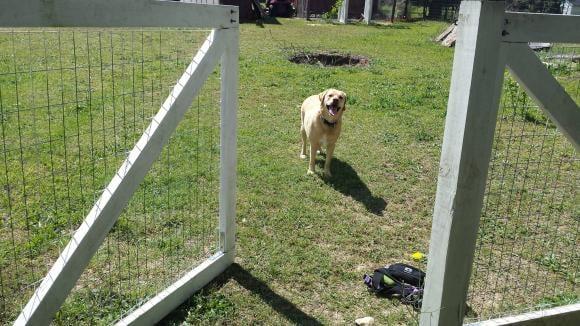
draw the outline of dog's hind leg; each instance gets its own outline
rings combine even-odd
[[[306,148],[307,136],[306,131],[304,126],[304,122],[305,114],[304,110],[301,108],[301,125],[300,129],[302,141],[302,146],[300,156],[301,159],[305,159],[306,157]]]
[[[303,125],[301,126],[301,130],[302,146],[300,156],[301,159],[305,159],[306,158],[306,154],[307,138],[306,132]]]

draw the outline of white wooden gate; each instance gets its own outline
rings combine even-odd
[[[580,150],[580,110],[577,105],[528,46],[528,42],[580,43],[580,16],[515,13],[505,12],[505,1],[467,0],[462,2],[459,17],[459,32],[456,46],[440,166],[430,245],[425,295],[421,313],[421,325],[460,325],[465,315],[465,304],[473,260],[500,98],[505,68],[537,103],[556,126],[576,148]],[[535,318],[551,318],[562,322],[573,314],[578,318],[579,306],[574,305],[559,311],[511,319],[516,323]]]
[[[212,28],[211,32],[155,116],[90,211],[20,314],[15,325],[34,325],[49,324],[125,207],[205,82],[217,64],[221,62],[221,96],[219,218],[219,249],[210,258],[186,274],[179,280],[121,320],[118,324],[151,324],[159,320],[192,294],[218,275],[233,262],[235,253],[236,129],[239,37],[238,7],[203,5],[165,1],[141,0],[58,0],[54,1],[32,0],[9,0],[0,2],[0,27],[181,27]]]

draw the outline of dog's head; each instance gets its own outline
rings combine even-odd
[[[340,90],[332,89],[328,89],[323,92],[319,94],[319,96],[321,103],[322,114],[330,118],[334,121],[339,120],[346,108],[346,94]]]

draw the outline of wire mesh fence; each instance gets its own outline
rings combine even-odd
[[[413,21],[426,19],[453,22],[457,20],[461,0],[372,0],[372,15],[371,19],[378,22],[383,21]],[[570,2],[558,0],[507,0],[506,5],[506,11],[561,14],[566,13],[570,14],[574,11],[573,6]],[[298,14],[297,16],[302,18],[319,17],[324,14],[330,12],[336,1],[330,0],[293,0],[294,5],[297,9]],[[349,19],[361,19],[364,13],[365,0],[351,0],[349,3]]]
[[[502,101],[498,117],[478,237],[468,300],[472,312],[470,320],[483,320],[572,303],[579,302],[578,283],[580,279],[579,267],[580,255],[578,250],[580,221],[580,203],[578,195],[580,168],[578,154],[572,145],[511,77],[506,73]],[[580,45],[552,45],[536,53],[576,103],[580,103]]]
[[[0,181],[2,185],[0,196],[0,324],[7,324],[14,320],[61,251],[143,132],[209,32],[198,30],[111,29],[107,30],[48,29],[0,30]],[[110,323],[139,303],[162,289],[216,251],[218,245],[217,220],[219,176],[219,74],[215,71],[142,183],[56,317],[55,324]]]
[[[455,21],[459,7],[460,0],[405,0],[373,0],[373,10],[372,19],[378,21],[384,20],[387,21],[413,21],[425,19],[451,21]]]
[[[506,0],[506,11],[524,12],[543,13],[562,14],[565,7],[566,1],[558,0]]]
[[[456,21],[461,0],[398,0],[396,14],[395,18],[405,18],[409,20],[425,19],[447,21],[451,22]],[[567,6],[567,2],[559,0],[506,0],[506,11],[544,13],[561,14],[571,11]],[[395,0],[377,0],[380,1],[387,1],[392,4]]]

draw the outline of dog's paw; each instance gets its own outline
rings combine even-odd
[[[302,159],[306,159],[308,157],[304,154],[300,154],[300,158]]]

